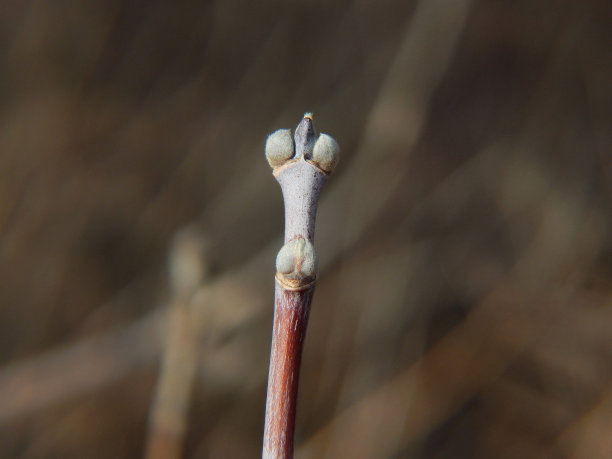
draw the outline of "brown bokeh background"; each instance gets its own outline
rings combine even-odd
[[[612,457],[612,113],[611,4],[606,1],[502,1],[252,2],[244,0],[201,2],[98,1],[6,1],[0,9],[0,456],[24,458],[130,458],[144,455],[162,354],[173,340],[163,338],[177,293],[168,280],[167,260],[179,234],[197,235],[186,257],[201,253],[207,271],[197,293],[185,300],[197,349],[178,358],[195,359],[193,390],[186,421],[184,458],[247,458],[260,456],[272,314],[274,260],[283,226],[282,197],[262,153],[267,133],[296,125],[305,111],[313,111],[317,128],[334,136],[342,147],[341,163],[323,190],[315,235],[320,268],[303,361],[296,436],[296,458],[421,458]]]

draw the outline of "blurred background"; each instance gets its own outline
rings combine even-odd
[[[318,130],[334,136],[342,148],[341,163],[322,191],[315,239],[320,265],[303,362],[296,434],[296,458],[612,458],[612,128],[611,4],[607,1],[418,1],[252,2],[244,0],[193,2],[95,1],[5,1],[0,8],[0,456],[8,458],[131,458],[135,457],[248,458],[260,456],[272,322],[274,261],[283,229],[282,196],[262,152],[267,134],[279,128],[294,128],[306,111],[313,111]]]

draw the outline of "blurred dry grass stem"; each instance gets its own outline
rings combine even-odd
[[[202,327],[197,327],[196,315],[205,308],[213,306],[194,302],[193,297],[201,286],[206,274],[205,242],[194,228],[186,228],[176,234],[170,252],[169,267],[170,289],[172,296],[169,302],[168,320],[163,357],[154,400],[151,408],[147,458],[152,459],[177,459],[183,457],[183,445],[188,427],[188,416],[191,403],[191,395],[198,362],[198,349]]]

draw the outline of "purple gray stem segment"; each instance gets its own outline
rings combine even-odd
[[[285,231],[284,244],[276,258],[276,278],[274,322],[269,374],[264,435],[263,459],[291,458],[293,454],[293,441],[299,373],[303,344],[316,278],[316,254],[313,246],[316,211],[320,190],[328,175],[332,173],[338,161],[339,149],[334,139],[325,134],[316,137],[312,114],[306,113],[298,125],[293,138],[289,129],[275,131],[269,136],[266,143],[266,157],[282,190],[285,210]]]

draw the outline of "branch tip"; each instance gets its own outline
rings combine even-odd
[[[268,136],[265,147],[265,152],[267,160],[276,175],[278,168],[287,164],[291,161],[306,160],[326,174],[332,174],[339,160],[339,147],[336,141],[330,136],[326,134],[322,134],[317,137],[312,112],[306,112],[298,125],[293,136],[289,129],[279,129]]]

